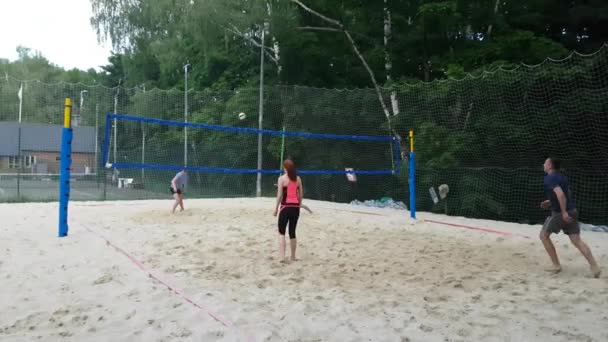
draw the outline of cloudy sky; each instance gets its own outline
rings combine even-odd
[[[7,58],[11,60],[17,59],[16,46],[21,45],[39,51],[51,62],[67,69],[75,68],[84,69],[92,68],[99,69],[99,65],[105,65],[111,50],[109,44],[101,47],[97,42],[97,37],[89,22],[92,12],[89,0],[0,0],[0,58]]]

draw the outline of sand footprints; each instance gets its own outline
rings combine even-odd
[[[255,282],[258,289],[264,289],[268,287],[272,284],[272,281],[269,279],[263,279]]]
[[[108,273],[109,274],[105,274],[97,279],[93,282],[93,285],[100,285],[108,283],[114,280],[114,276],[112,274]]]
[[[40,327],[41,323],[44,321],[45,313],[33,313],[22,319],[18,319],[9,326],[3,327],[0,330],[1,334],[7,335],[15,333],[21,331],[33,331]]]
[[[133,310],[131,311],[125,315],[124,319],[126,320],[130,320],[132,318],[136,315],[136,310]]]
[[[23,334],[27,332],[29,334],[35,334],[39,331],[52,330],[56,332],[54,334],[64,338],[72,335],[71,329],[81,327],[88,325],[90,318],[81,307],[62,307],[50,313],[46,312],[38,312],[27,315],[26,317],[15,320],[10,326],[0,327],[0,340],[2,335],[9,335],[17,333]]]
[[[100,277],[93,281],[92,285],[99,285],[106,284],[110,282],[114,281],[118,274],[119,268],[115,265],[110,268],[108,268],[104,269],[104,274]]]

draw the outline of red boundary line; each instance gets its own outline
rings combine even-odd
[[[192,305],[204,312],[225,327],[237,330],[234,323],[216,314],[205,309],[203,306],[187,296],[183,291],[163,280],[158,276],[154,274],[152,270],[148,269],[143,263],[122,249],[100,234],[95,232],[89,228],[85,227],[86,230],[104,240],[108,246],[112,247],[116,251],[129,259],[134,264],[151,278],[163,285],[170,291]],[[247,341],[253,342],[256,340],[251,336],[247,336]]]
[[[531,237],[521,234],[506,232],[492,229],[488,228],[478,227],[466,225],[457,224],[446,222],[425,219],[424,221],[453,227],[456,227],[468,229],[480,231],[506,236],[517,236],[525,238],[530,239]]]
[[[376,213],[361,211],[355,211],[342,209],[323,207],[318,207],[316,208],[322,209],[338,211],[354,213],[360,214],[364,214],[378,216],[385,216],[385,214]]]

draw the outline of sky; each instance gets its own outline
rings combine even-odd
[[[0,0],[0,58],[6,58],[12,61],[17,59],[16,47],[20,45],[37,50],[52,63],[67,69],[77,68],[85,70],[91,68],[99,70],[99,66],[106,65],[111,49],[110,44],[98,45],[96,33],[90,24],[92,12],[90,0]]]

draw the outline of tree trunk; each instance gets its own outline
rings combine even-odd
[[[280,46],[279,42],[274,34],[271,34],[272,50],[274,57],[274,62],[277,69],[277,73],[278,81],[281,82],[281,74],[282,70],[280,52]],[[267,1],[266,4],[268,20],[272,20],[272,3],[269,1]],[[265,23],[264,27],[270,27],[268,23]]]
[[[486,35],[487,38],[490,39],[492,32],[493,28],[493,24],[489,24]],[[499,8],[500,0],[496,0],[494,10],[494,17],[496,17]]]
[[[345,29],[343,24],[339,21],[328,17],[312,9],[304,4],[299,0],[290,0],[304,10],[326,22],[336,27],[339,31],[343,32],[349,41],[353,50],[367,71],[376,92],[383,111],[388,121],[389,131],[392,131],[391,116],[382,94],[381,89],[372,70],[364,57],[359,50],[354,40],[348,30]]]
[[[428,40],[428,34],[426,30],[426,28],[424,28],[423,38],[424,52],[424,58],[422,67],[424,75],[424,81],[429,83],[430,79],[429,63],[428,58],[429,60],[427,48]]]
[[[404,143],[399,134],[393,129],[392,116],[387,106],[383,97],[382,91],[377,81],[374,73],[358,48],[354,40],[349,32],[340,21],[327,17],[303,4],[300,0],[290,0],[301,8],[337,28],[346,36],[349,41],[354,52],[361,62],[368,73],[375,90],[383,112],[386,117],[389,134],[392,134],[397,144],[402,145]],[[390,71],[392,67],[387,47],[391,32],[390,27],[390,13],[388,10],[388,6],[385,6],[385,23],[384,30],[385,53],[386,61],[385,66],[387,70],[387,79],[390,80]],[[398,113],[398,108],[396,94],[392,93],[391,96],[393,107],[393,113]],[[393,148],[392,142],[391,144],[391,152]],[[387,4],[387,1],[385,0],[385,5]]]
[[[272,35],[272,41],[273,47],[272,47],[275,58],[275,64],[277,68],[277,75],[279,82],[281,81],[280,77],[281,77],[282,70],[280,52],[280,45],[278,39],[277,41],[274,35]]]
[[[388,0],[384,0],[384,40],[383,38],[384,43],[385,65],[386,80],[389,82],[391,81],[391,77],[392,63],[388,47],[389,42],[391,38],[391,22],[390,11],[388,7]]]
[[[389,7],[388,6],[388,0],[384,0],[384,43],[385,65],[386,80],[389,85],[392,79],[392,61],[389,50],[389,42],[392,37],[392,21]],[[399,109],[396,92],[392,91],[390,96],[391,100],[392,111],[392,115],[399,115]]]
[[[228,51],[228,36],[226,30],[224,30],[224,38],[225,50]]]

